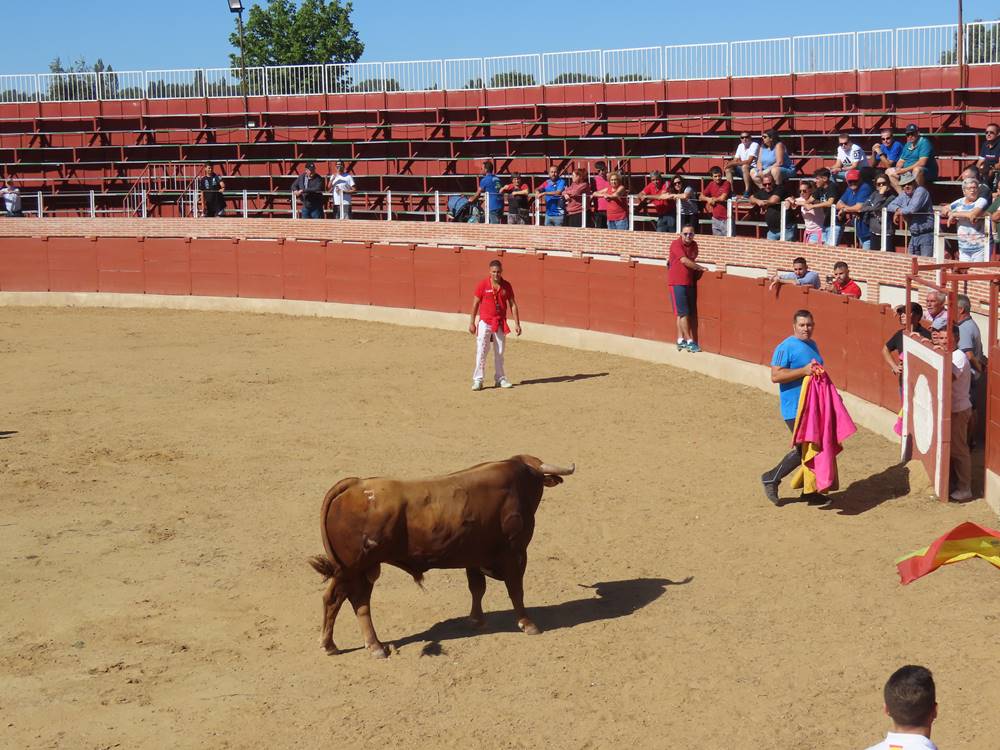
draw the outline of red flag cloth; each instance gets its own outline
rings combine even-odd
[[[974,557],[979,557],[1000,568],[1000,531],[966,521],[937,539],[928,547],[906,555],[896,561],[902,585],[907,584],[935,570],[940,566]]]

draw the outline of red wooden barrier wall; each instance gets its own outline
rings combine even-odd
[[[340,244],[324,240],[70,237],[34,238],[0,238],[0,291],[62,291],[217,296],[323,301],[468,313],[476,284],[486,276],[493,253],[416,245]],[[764,281],[713,273],[705,274],[698,287],[699,339],[704,350],[766,366],[776,344],[791,332],[792,313],[799,308],[811,309],[817,319],[816,338],[832,376],[842,389],[895,411],[900,404],[898,383],[881,358],[881,347],[897,327],[896,319],[888,307],[786,285],[770,291]],[[660,265],[536,254],[504,253],[505,275],[515,287],[523,320],[668,342],[675,339],[675,323],[667,291],[666,269]]]

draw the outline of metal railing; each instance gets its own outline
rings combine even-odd
[[[976,21],[965,24],[964,49],[957,50],[957,24],[782,37],[770,39],[659,46],[633,49],[591,50],[438,60],[328,64],[247,68],[247,94],[252,97],[506,88],[581,83],[711,79],[943,66],[959,64],[979,65],[1000,63],[1000,21]],[[229,68],[208,69],[26,74],[0,75],[0,103],[95,100],[197,98],[242,95],[242,71]]]

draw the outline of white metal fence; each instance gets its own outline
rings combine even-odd
[[[979,65],[1000,63],[1000,21],[977,21],[965,24],[963,49],[958,49],[958,28],[956,24],[785,37],[768,39],[608,50],[588,50],[459,59],[288,66],[247,68],[247,94],[254,97],[440,90],[490,89],[582,83],[708,79],[928,67],[959,64]],[[29,74],[0,75],[0,104],[17,102],[225,97],[242,95],[242,72],[236,68]]]

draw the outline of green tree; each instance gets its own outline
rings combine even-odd
[[[555,77],[549,85],[556,85],[575,84],[599,82],[600,78],[587,74],[576,72],[564,72]]]
[[[266,6],[251,5],[245,27],[245,63],[248,67],[342,63],[355,63],[364,52],[364,47],[351,20],[352,2],[337,0],[302,0],[298,6],[291,0],[268,0]],[[237,28],[228,39],[236,52],[230,54],[231,67],[240,67],[240,36]]]
[[[990,22],[983,23],[980,19],[976,19],[972,25],[966,26],[965,42],[965,64],[979,64],[1000,62],[1000,25]],[[941,65],[955,65],[957,61],[958,42],[956,33],[953,37],[951,48],[941,53],[939,60]]]
[[[528,73],[516,71],[511,71],[495,74],[490,78],[488,88],[528,87],[537,85],[534,76]]]

